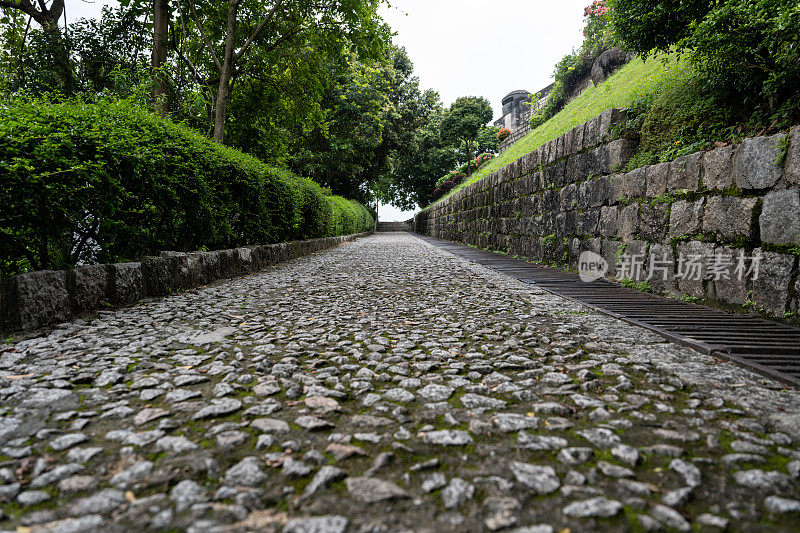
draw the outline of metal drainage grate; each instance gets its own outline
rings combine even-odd
[[[636,291],[605,280],[599,280],[589,283],[582,282],[576,274],[530,263],[436,238],[415,234],[418,238],[456,255],[592,308],[605,314],[656,332],[671,341],[694,349],[702,353],[725,359],[787,385],[800,388],[800,329],[755,317],[736,314]]]

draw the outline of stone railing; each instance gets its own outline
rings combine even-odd
[[[205,252],[180,253],[176,252],[164,252],[158,257],[147,257],[139,262],[84,266],[65,271],[38,271],[19,275],[0,280],[0,331],[29,330],[48,326],[101,308],[133,304],[143,298],[164,296],[174,292],[204,285],[220,279],[232,278],[256,272],[278,263],[327,249],[370,234],[370,232],[360,234]]]
[[[609,110],[479,181],[416,214],[414,231],[576,270],[581,252],[592,251],[604,257],[612,266],[609,277],[616,273],[613,265],[622,255],[640,257],[645,280],[648,276],[653,289],[677,296],[700,298],[727,307],[755,309],[776,317],[795,316],[800,308],[800,283],[798,272],[800,229],[800,126],[785,134],[745,139],[741,144],[687,155],[673,161],[642,167],[626,173],[619,172],[638,148],[634,139],[613,139],[611,125],[625,120],[624,110]],[[698,277],[676,275],[686,272],[680,258],[700,256],[705,259],[719,257],[745,268],[751,276],[710,275],[710,268]],[[668,274],[649,277],[648,269],[656,264]]]

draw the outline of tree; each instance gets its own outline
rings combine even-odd
[[[444,115],[441,126],[444,140],[459,140],[465,142],[467,161],[472,159],[472,145],[477,139],[480,129],[492,119],[493,113],[490,103],[484,97],[460,97],[455,101]],[[468,176],[471,177],[471,169],[468,169]]]
[[[73,93],[75,89],[75,79],[69,56],[69,51],[58,23],[64,11],[64,0],[53,0],[48,9],[44,0],[40,0],[36,6],[31,0],[0,0],[0,7],[4,10],[19,10],[41,26],[49,46],[52,50],[55,61],[60,73],[63,84],[63,91],[67,94]]]
[[[426,121],[414,131],[412,140],[398,155],[391,175],[380,183],[381,199],[402,209],[408,210],[429,205],[433,199],[433,193],[438,179],[456,166],[458,154],[456,148],[442,138],[441,126],[444,110],[437,92],[429,90],[422,94],[422,100],[426,102],[427,114]]]
[[[800,105],[797,88],[800,83],[800,47],[797,42],[800,31],[800,6],[796,0],[749,0],[745,2],[706,0],[611,0],[614,10],[613,25],[617,37],[631,49],[644,55],[654,50],[668,50],[674,48],[687,52],[691,61],[705,76],[705,80],[725,102],[738,102],[751,109],[763,106],[771,113],[784,104],[789,104],[787,113],[797,113]]]
[[[153,41],[151,59],[151,66],[155,75],[157,76],[157,82],[154,87],[153,92],[153,99],[157,103],[160,115],[167,116],[169,109],[169,104],[167,100],[169,89],[169,84],[167,76],[162,70],[166,64],[167,60],[168,44],[168,28],[171,18],[169,4],[169,0],[153,0]]]
[[[217,0],[179,0],[182,41],[178,50],[180,59],[188,65],[199,83],[215,86],[213,121],[213,139],[218,142],[223,142],[229,99],[238,78],[248,74],[253,56],[267,55],[282,51],[291,55],[292,47],[307,32],[315,32],[326,36],[333,42],[340,43],[345,36],[355,45],[362,48],[379,47],[382,41],[375,36],[383,31],[377,12],[378,0],[228,0],[224,2]]]

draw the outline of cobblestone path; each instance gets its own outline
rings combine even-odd
[[[514,530],[519,532],[661,530],[800,531],[800,398],[738,368],[667,343],[650,332],[624,324],[443,252],[408,234],[380,234],[250,276],[63,325],[46,336],[0,346],[0,529],[67,532],[144,530],[337,532]]]

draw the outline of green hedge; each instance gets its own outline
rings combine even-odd
[[[38,101],[15,101],[0,107],[0,267],[6,275],[32,269],[67,268],[82,262],[109,262],[133,259],[164,250],[216,249],[363,232],[373,228],[373,217],[364,205],[329,195],[315,182],[266,165],[253,157],[212,142],[187,127],[164,120],[128,102],[50,104]]]

